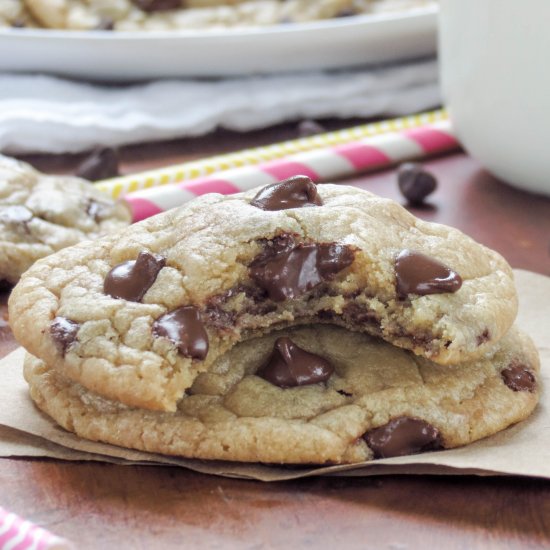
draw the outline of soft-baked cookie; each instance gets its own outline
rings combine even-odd
[[[517,301],[511,269],[501,256],[451,228],[421,221],[393,201],[345,185],[314,185],[306,176],[297,177],[243,194],[227,195],[210,194],[97,241],[81,244],[42,260],[26,273],[10,297],[10,322],[16,338],[31,353],[90,390],[132,406],[173,411],[186,388],[219,357],[239,341],[289,325],[326,322],[369,333],[445,365],[481,357],[507,332],[516,315]]]
[[[396,10],[433,4],[430,0],[227,0],[29,0],[23,0],[24,4],[45,27],[61,29],[104,29],[128,31],[146,30],[195,29],[214,27],[259,26],[283,23],[309,21],[367,13],[374,13],[387,10]]]
[[[15,284],[22,273],[32,265],[35,261],[63,248],[88,239],[94,239],[107,233],[126,227],[130,222],[130,214],[125,206],[115,203],[84,180],[67,176],[48,176],[37,171],[28,164],[0,155],[0,279]]]
[[[27,27],[34,27],[38,25],[35,22],[21,0],[0,0],[0,27],[12,27],[16,28]]]
[[[201,374],[179,402],[175,413],[155,412],[128,407],[105,399],[62,377],[57,370],[28,354],[25,364],[25,375],[30,385],[31,396],[39,407],[65,428],[85,438],[141,450],[193,458],[276,463],[348,463],[460,446],[492,434],[527,417],[535,407],[539,396],[537,351],[529,338],[513,329],[498,344],[495,356],[456,366],[443,367],[371,337],[325,325],[286,330],[241,343],[216,361],[208,373]]]

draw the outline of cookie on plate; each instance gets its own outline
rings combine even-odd
[[[495,356],[463,364],[444,367],[366,335],[327,325],[318,325],[284,330],[241,343],[216,361],[207,373],[200,374],[179,402],[174,413],[156,412],[129,407],[106,399],[63,377],[58,370],[27,354],[25,376],[30,385],[32,399],[61,426],[85,438],[140,450],[192,458],[275,463],[304,463],[308,464],[349,463],[461,446],[495,433],[527,417],[535,407],[539,396],[539,364],[536,350],[529,338],[513,329],[497,344]]]
[[[37,171],[28,164],[0,155],[0,279],[15,284],[22,273],[30,267],[35,261],[63,248],[88,239],[94,239],[107,233],[126,227],[130,222],[130,213],[123,205],[115,203],[84,180],[68,176],[48,176]]]
[[[200,29],[216,27],[260,26],[284,23],[312,21],[389,10],[393,11],[416,7],[434,3],[427,0],[315,0],[233,0],[229,1],[213,0],[119,0],[108,2],[104,0],[23,0],[25,5],[46,28],[85,30],[120,30],[124,31],[186,29]]]
[[[0,0],[0,27],[11,27],[15,28],[32,27],[36,27],[37,25],[21,0]]]
[[[470,361],[487,353],[509,329],[516,315],[517,299],[511,269],[502,257],[452,228],[420,221],[395,202],[347,185],[314,185],[306,176],[300,176],[243,194],[228,195],[210,194],[97,241],[76,245],[38,263],[24,275],[10,297],[10,320],[15,336],[26,349],[65,376],[106,397],[137,407],[171,411],[199,373],[207,371],[217,358],[240,341],[290,325],[325,322],[368,333],[441,364]]]

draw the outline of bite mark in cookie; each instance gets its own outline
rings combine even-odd
[[[335,370],[332,364],[321,356],[311,353],[299,347],[289,337],[280,337],[275,342],[273,351],[267,362],[258,370],[257,375],[277,386],[284,388],[314,384],[328,380]]]

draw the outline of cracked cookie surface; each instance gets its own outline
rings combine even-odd
[[[510,267],[498,254],[478,244],[455,229],[418,220],[397,203],[349,186],[324,184],[316,187],[321,204],[307,202],[300,208],[272,210],[257,206],[281,199],[280,189],[270,198],[261,198],[266,189],[231,196],[205,195],[188,204],[91,243],[79,244],[41,261],[25,274],[10,296],[10,322],[16,338],[28,350],[67,377],[104,396],[137,407],[171,411],[199,373],[207,371],[216,359],[239,341],[289,325],[326,322],[369,333],[445,365],[484,356],[507,331],[516,315],[517,299]],[[411,289],[421,293],[404,296],[397,289],[396,268],[404,250],[419,251],[422,277],[440,271],[437,286],[423,288],[407,271],[411,265],[399,266]],[[302,178],[295,180],[301,185],[314,185]],[[408,262],[416,254],[405,255]]]
[[[431,0],[315,0],[225,0],[117,0],[108,2],[104,0],[23,0],[23,2],[41,24],[48,28],[83,30],[104,29],[121,31],[220,28],[247,26],[262,26],[284,23],[312,21],[359,14],[402,10],[434,4]]]
[[[10,283],[16,283],[22,273],[36,261],[61,249],[88,239],[94,239],[111,232],[126,227],[130,222],[130,215],[127,209],[121,205],[115,203],[84,180],[68,176],[51,176],[40,173],[25,163],[0,155],[0,280],[5,280]]]
[[[174,413],[156,412],[128,407],[95,394],[63,377],[56,369],[27,354],[25,376],[30,385],[31,396],[38,406],[65,428],[85,438],[141,450],[193,458],[276,463],[304,463],[313,464],[361,462],[375,458],[462,446],[492,434],[527,417],[535,407],[540,394],[538,353],[529,338],[514,328],[498,343],[494,357],[448,367],[441,366],[374,338],[333,326],[316,325],[288,329],[241,343],[216,361],[209,372],[200,374],[180,401]],[[331,375],[323,381],[312,379],[295,387],[282,387],[266,380],[263,371],[275,344],[284,335],[311,355],[317,354],[332,365]]]

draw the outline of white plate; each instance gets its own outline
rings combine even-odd
[[[290,24],[259,28],[243,28],[218,31],[192,31],[146,32],[66,31],[35,29],[0,29],[0,71],[34,71],[54,73],[68,76],[123,81],[154,78],[198,76],[212,77],[318,69],[332,69],[432,55],[436,50],[437,6],[385,14],[356,16],[302,24]]]

